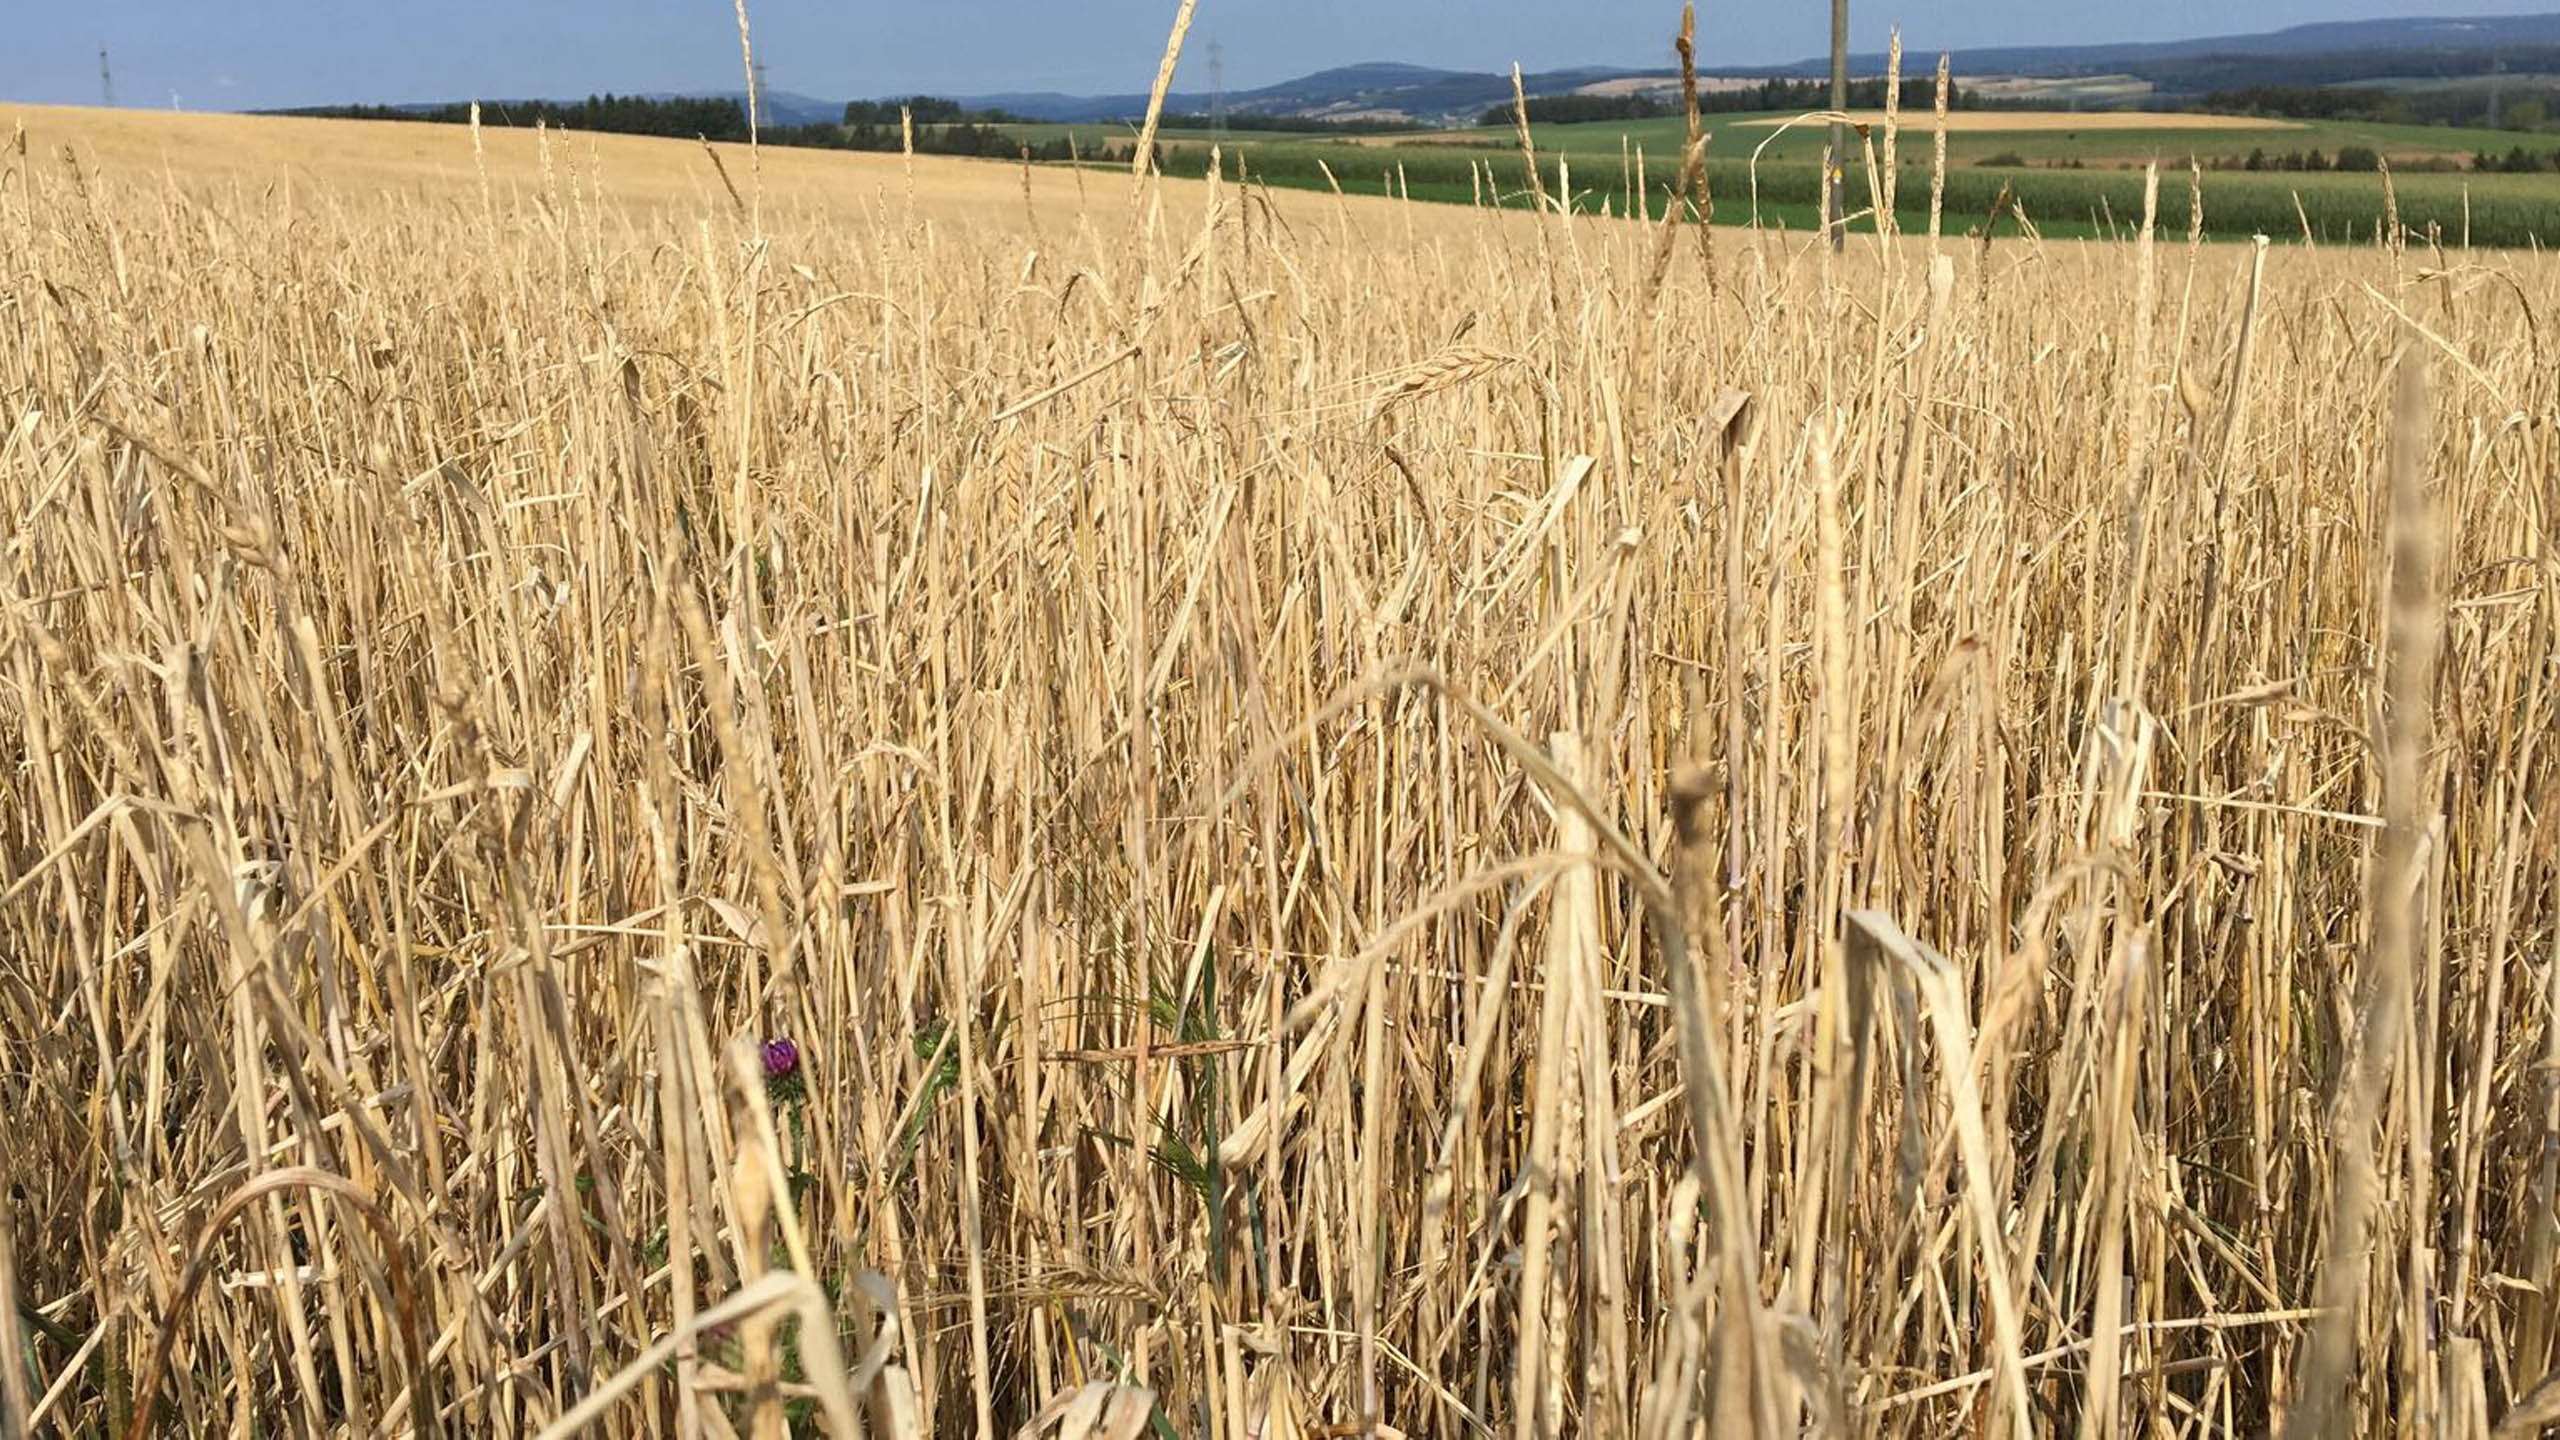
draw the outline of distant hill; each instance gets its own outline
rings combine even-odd
[[[1961,76],[2138,76],[2162,92],[2190,94],[2248,84],[2334,84],[2387,76],[2477,74],[2499,65],[2517,72],[2560,66],[2560,14],[2467,18],[2414,18],[2312,23],[2271,32],[2156,42],[1958,48],[1951,53]],[[1316,119],[1354,116],[1464,122],[1511,97],[1509,75],[1455,71],[1411,64],[1375,63],[1341,67],[1224,97],[1230,111]],[[1087,122],[1127,119],[1144,115],[1146,95],[1073,96],[1050,93],[1009,93],[963,97],[971,107],[997,107],[1034,119]],[[1529,94],[1555,95],[1628,80],[1669,81],[1669,68],[1584,67],[1540,72],[1523,77]],[[1798,78],[1828,74],[1826,56],[1778,65],[1718,65],[1711,52],[1702,57],[1702,71],[1735,78]],[[1195,114],[1212,109],[1212,96],[1184,91],[1168,97],[1168,109]],[[1854,54],[1851,68],[1869,76],[1884,71],[1885,54]],[[1929,55],[1923,38],[1908,53]]]
[[[2412,18],[2310,23],[2272,32],[2158,42],[1959,48],[1953,52],[1956,64],[1969,73],[2060,75],[2121,72],[2136,73],[2148,62],[2193,60],[2211,57],[2300,57],[2362,52],[2474,51],[2506,47],[2560,45],[2560,14],[2466,18]],[[1811,59],[1785,68],[1791,74],[1827,73],[1828,59]],[[1880,69],[1888,62],[1884,54],[1853,56],[1853,66]]]
[[[837,123],[844,116],[845,101],[831,101],[789,91],[767,90],[758,95],[759,117],[762,123],[782,126]],[[641,96],[648,99],[726,99],[745,105],[748,96],[743,89],[711,92],[658,92]]]
[[[1463,122],[1511,96],[1509,76],[1389,62],[1374,62],[1328,69],[1270,86],[1226,93],[1222,101],[1228,112],[1313,119],[1381,118]],[[1143,118],[1149,97],[1142,93],[1081,97],[1047,92],[1009,92],[958,97],[971,109],[1000,109],[1038,121],[1095,122]],[[1640,70],[1609,67],[1578,67],[1526,75],[1523,84],[1533,94],[1564,93],[1598,81],[1647,73]],[[1174,92],[1167,95],[1166,110],[1176,113],[1208,113],[1220,102],[1207,92]]]
[[[1952,55],[1959,76],[2135,77],[2124,95],[2186,96],[2259,85],[2315,86],[2411,77],[2452,78],[2503,71],[2560,73],[2560,13],[2524,16],[2389,19],[2305,24],[2271,32],[2158,42],[1957,48]],[[1223,105],[1229,113],[1311,120],[1392,120],[1464,124],[1512,97],[1509,74],[1460,71],[1406,63],[1374,62],[1327,69],[1273,85],[1216,95],[1178,90],[1165,100],[1171,113],[1202,114]],[[1136,120],[1147,110],[1147,94],[1070,95],[1053,92],[1000,92],[954,97],[971,110],[1001,110],[1030,120],[1089,123]],[[1542,71],[1523,76],[1530,95],[1655,87],[1676,77],[1668,68],[1579,67]],[[842,117],[844,102],[777,90],[762,96],[765,119],[776,126],[830,123]],[[1828,74],[1827,58],[1758,66],[1720,65],[1711,51],[1701,57],[1703,74],[1734,79],[1799,78]],[[1923,74],[1935,57],[1925,35],[1915,35],[1908,53]],[[1884,54],[1853,55],[1852,69],[1870,77],[1883,72]],[[664,93],[647,98],[745,99],[741,90],[692,95]]]

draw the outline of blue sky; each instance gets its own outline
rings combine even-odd
[[[731,0],[9,0],[0,13],[0,100],[96,104],[98,48],[110,49],[120,103],[223,110],[298,104],[736,88],[741,73]],[[750,15],[770,86],[832,99],[919,91],[950,94],[1045,89],[1085,92],[1144,90],[1151,77],[1176,0],[750,0]],[[1662,62],[1679,6],[1655,0],[1202,0],[1180,84],[1206,89],[1206,42],[1221,42],[1227,88],[1240,90],[1336,64],[1385,59],[1477,69]],[[1898,22],[1914,49],[1991,44],[2160,39],[2270,29],[2305,21],[2410,14],[2532,13],[2560,8],[2560,0],[2148,0],[1907,0],[1900,6],[1853,0],[1859,48],[1880,48],[1886,24]],[[1715,1],[1702,7],[1702,61],[1749,64],[1801,59],[1824,48],[1828,10],[1821,0]]]

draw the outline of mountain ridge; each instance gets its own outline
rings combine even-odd
[[[2131,91],[2191,96],[2230,86],[2263,83],[2321,85],[2408,74],[2427,76],[2483,74],[2498,66],[2521,73],[2536,67],[2560,74],[2560,12],[2516,16],[2418,17],[2312,22],[2271,31],[2162,41],[1953,47],[1948,50],[1959,78],[2131,75],[2143,83]],[[1192,115],[1212,112],[1317,122],[1363,120],[1464,124],[1512,97],[1510,74],[1452,69],[1401,61],[1369,61],[1330,67],[1265,86],[1226,92],[1174,91],[1164,99],[1167,113]],[[1149,99],[1143,91],[1095,95],[1019,89],[948,97],[973,110],[998,110],[1031,121],[1089,123],[1133,121],[1143,116]],[[1575,66],[1525,73],[1521,84],[1532,95],[1559,95],[1599,86],[1632,84],[1655,90],[1677,79],[1672,67]],[[840,118],[846,102],[777,89],[761,95],[763,118],[781,126],[828,123]],[[1799,79],[1828,74],[1827,57],[1760,65],[1721,64],[1702,55],[1700,75],[1728,80]],[[648,99],[746,99],[743,90],[650,91]],[[1881,52],[1853,53],[1852,70],[1865,77],[1882,73],[1888,59]],[[1934,57],[1936,51],[1911,45],[1905,57]],[[1930,59],[1912,60],[1913,73],[1926,73]]]
[[[2560,12],[2516,16],[2418,17],[2309,22],[2276,30],[2164,41],[1950,47],[1948,52],[1961,76],[2032,74],[2060,78],[2215,60],[2300,61],[2308,57],[2371,54],[2362,68],[2385,74],[2393,61],[2516,47],[2560,47]],[[1464,120],[1510,98],[1510,76],[1395,62],[1371,62],[1332,68],[1223,97],[1230,112],[1320,118],[1394,110],[1417,120]],[[1045,91],[955,97],[968,106],[1002,108],[1030,119],[1085,122],[1119,120],[1144,114],[1146,95],[1074,96]],[[1555,94],[1613,80],[1675,77],[1671,67],[1602,67],[1569,67],[1523,75],[1523,85],[1531,94]],[[1724,78],[1800,78],[1828,74],[1828,57],[1761,65],[1724,65],[1702,55],[1699,73]],[[1168,111],[1197,114],[1213,108],[1214,98],[1195,91],[1168,95]],[[2192,86],[2162,84],[2164,91],[2201,90],[2224,82],[2231,67],[2192,66],[2204,79]],[[1865,76],[1883,72],[1889,58],[1879,51],[1852,54],[1851,69]],[[1905,55],[1935,53],[1913,47]]]

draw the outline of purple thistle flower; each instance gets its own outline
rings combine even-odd
[[[762,1047],[763,1065],[768,1081],[777,1084],[789,1081],[797,1075],[801,1062],[801,1052],[796,1042],[786,1037],[767,1040]]]

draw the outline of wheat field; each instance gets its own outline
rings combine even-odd
[[[0,124],[0,1426],[66,1434],[1141,1435],[2530,1435],[2560,1411],[2553,1366],[2560,1041],[2560,659],[2559,269],[2538,257],[2430,248],[1850,238],[1271,193],[1236,183],[497,131],[15,110]]]

